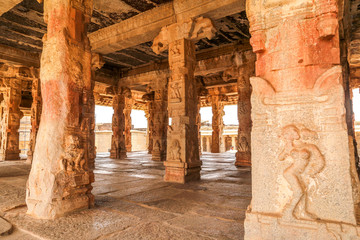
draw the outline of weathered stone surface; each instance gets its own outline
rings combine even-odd
[[[12,230],[13,230],[13,226],[9,222],[4,219],[0,217],[0,237],[3,236],[11,234]]]
[[[27,213],[37,218],[52,219],[73,211],[79,209],[87,208],[93,204],[93,197],[91,193],[91,182],[95,181],[92,170],[91,153],[94,154],[90,139],[87,137],[93,129],[91,119],[88,115],[91,107],[92,82],[91,71],[91,63],[92,59],[89,44],[85,30],[92,14],[92,1],[82,1],[82,2],[62,0],[57,2],[49,1],[44,2],[44,17],[47,24],[47,34],[43,37],[44,44],[42,53],[40,74],[43,105],[41,117],[41,123],[39,128],[31,172],[28,182],[26,201],[28,209]]]
[[[223,122],[223,116],[225,115],[224,108],[224,103],[227,99],[226,96],[220,94],[216,91],[215,91],[211,93],[212,115],[212,139],[211,152],[214,153],[218,153],[225,152],[225,148],[223,134],[224,123]]]
[[[250,22],[252,36],[251,43],[257,56],[256,69],[256,77],[250,78],[253,90],[251,98],[253,127],[251,137],[253,189],[252,202],[246,215],[245,226],[245,239],[336,239],[348,237],[359,240],[357,229],[357,211],[359,200],[359,179],[356,173],[352,142],[348,135],[345,117],[344,93],[340,57],[337,10],[337,1],[261,1],[249,0],[247,4],[247,11]]]
[[[35,220],[25,214],[26,209],[20,205],[15,208],[14,202],[18,199],[24,203],[25,195],[25,178],[29,171],[29,165],[19,161],[5,162],[0,163],[0,211],[6,211],[4,217],[14,225],[15,232],[3,239],[83,239],[128,239],[142,237],[149,239],[177,239],[215,239],[242,239],[242,221],[246,207],[249,203],[250,169],[246,168],[237,169],[233,164],[235,160],[233,153],[225,153],[214,155],[203,153],[202,158],[205,166],[212,166],[212,171],[202,172],[205,177],[216,172],[218,177],[210,180],[195,181],[184,185],[175,183],[162,182],[164,167],[162,163],[151,160],[151,155],[141,152],[131,152],[126,159],[122,160],[97,157],[95,165],[95,176],[97,180],[92,191],[95,196],[95,208],[90,210],[82,211],[54,220]],[[151,179],[142,177],[142,174],[151,175]],[[202,229],[206,221],[209,225],[209,228]],[[236,179],[235,183],[230,184],[229,179]],[[17,192],[13,189],[18,189],[21,194],[17,198]],[[247,182],[238,186],[238,182]],[[173,219],[180,219],[179,224]],[[181,222],[185,219],[185,225]]]

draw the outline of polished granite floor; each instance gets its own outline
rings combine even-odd
[[[243,239],[243,224],[246,208],[250,201],[251,195],[251,176],[249,168],[235,168],[234,163],[234,153],[225,153],[217,154],[203,153],[202,158],[203,164],[201,174],[202,180],[183,185],[163,182],[164,167],[162,163],[151,161],[151,155],[141,152],[128,153],[128,158],[124,160],[114,160],[109,158],[107,154],[98,155],[96,162],[94,190],[96,208],[77,212],[65,217],[50,221],[32,219],[26,215],[25,194],[25,187],[30,167],[22,161],[8,162],[0,162],[0,217],[13,224],[14,228],[11,235],[0,237],[5,240],[12,239],[64,239],[68,240],[75,239],[194,239]]]

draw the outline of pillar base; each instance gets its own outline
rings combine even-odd
[[[236,156],[236,160],[235,165],[237,167],[246,167],[251,166],[251,157],[249,153],[237,152],[235,156]]]
[[[310,240],[317,239],[325,239],[329,240],[344,239],[360,239],[360,227],[349,224],[321,221],[309,221],[303,220],[278,218],[274,216],[264,215],[255,213],[247,212],[244,224],[245,228],[245,240],[255,240],[259,239],[263,240],[284,239]]]
[[[54,219],[78,210],[87,209],[93,206],[94,202],[94,197],[90,192],[92,188],[90,183],[94,181],[94,174],[91,172],[71,172],[63,173],[64,172],[50,176],[51,181],[46,183],[47,188],[60,188],[55,190],[52,196],[48,197],[45,192],[43,195],[39,195],[37,199],[31,198],[29,187],[27,190],[27,197],[26,202],[28,209],[27,214],[39,219]],[[57,192],[66,193],[62,198],[58,196]],[[61,186],[57,185],[60,182],[64,184]]]
[[[123,159],[127,157],[127,156],[126,152],[122,152],[118,153],[113,151],[110,151],[110,158],[113,159]]]
[[[187,182],[198,180],[200,180],[201,162],[200,162],[196,164],[192,163],[191,165],[189,164],[178,162],[165,161],[164,164],[165,168],[165,172],[164,181],[168,182],[181,183],[183,184]]]
[[[0,161],[18,160],[20,160],[20,151],[15,151],[17,152],[10,152],[12,153],[7,152],[6,154],[1,154],[0,157]]]
[[[83,196],[69,199],[59,200],[55,200],[50,203],[38,200],[27,199],[27,208],[28,206],[27,214],[35,218],[42,219],[54,219],[66,215],[70,213],[78,210],[87,209],[91,207],[90,201],[91,199],[86,195]]]

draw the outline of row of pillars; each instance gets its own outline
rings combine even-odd
[[[328,0],[267,1],[263,0],[248,0],[247,13],[250,23],[251,43],[257,55],[256,77],[251,78],[252,91],[251,96],[252,127],[250,147],[250,133],[246,131],[251,122],[249,117],[241,118],[250,108],[249,82],[245,79],[238,91],[242,99],[239,103],[239,118],[241,122],[239,130],[241,151],[236,158],[246,158],[251,154],[245,150],[252,148],[252,201],[246,213],[245,226],[245,239],[359,239],[357,223],[359,196],[359,180],[356,172],[352,137],[348,134],[345,116],[344,90],[340,62],[338,1]],[[92,94],[93,86],[91,63],[91,53],[86,31],[92,12],[92,1],[57,0],[59,1],[46,1],[44,14],[47,27],[41,61],[41,87],[43,99],[42,115],[35,148],[32,167],[27,186],[26,201],[29,214],[38,218],[53,218],[75,210],[92,206],[94,202],[91,184],[94,180],[93,168],[94,106]],[[167,142],[165,168],[165,180],[182,183],[200,178],[198,95],[194,73],[196,63],[194,42],[204,37],[211,38],[215,31],[210,19],[200,17],[164,27],[152,43],[155,54],[168,49],[169,56],[170,76],[168,81],[167,126]],[[122,156],[127,146],[122,139],[124,128],[118,124],[114,132],[112,155]],[[117,88],[116,109],[121,112],[125,104],[123,96],[127,89]],[[119,114],[118,122],[124,122],[123,114]],[[244,71],[239,64],[239,72]]]
[[[13,160],[20,160],[19,137],[20,120],[23,116],[23,112],[20,110],[21,96],[21,80],[14,73],[14,77],[3,78],[0,87],[0,119],[1,123],[0,144],[0,161]],[[27,160],[30,164],[32,160],[38,130],[40,121],[42,100],[41,98],[40,81],[38,78],[34,78],[32,85],[32,96],[33,100],[31,108],[31,127],[29,147]]]

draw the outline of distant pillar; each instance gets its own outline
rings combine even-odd
[[[155,53],[159,53],[165,50],[169,50],[169,61],[171,76],[169,80],[168,109],[171,120],[171,124],[169,124],[167,138],[167,158],[164,163],[165,167],[165,181],[184,183],[192,180],[196,180],[200,179],[201,162],[199,156],[199,147],[198,128],[196,120],[198,96],[194,74],[196,62],[194,41],[206,37],[210,38],[214,35],[215,30],[210,19],[199,17],[199,18],[173,24],[163,28],[157,37],[154,39],[152,47]]]
[[[124,113],[125,103],[125,97],[131,98],[131,92],[128,88],[122,87],[114,87],[113,107],[114,111],[112,122],[112,129],[113,133],[110,154],[110,158],[115,159],[122,159],[126,157],[125,134],[125,117]]]
[[[238,119],[239,123],[238,134],[238,141],[235,166],[251,166],[251,128],[252,124],[251,117],[251,104],[250,99],[251,93],[250,80],[251,73],[253,73],[254,65],[247,64],[239,68],[239,75],[237,83],[238,89]],[[249,72],[250,74],[245,74]]]
[[[220,153],[225,152],[225,150],[223,132],[224,122],[223,124],[224,108],[223,99],[225,96],[218,94],[214,95],[211,95],[212,109],[212,141],[211,152],[214,153]]]
[[[154,110],[153,112],[154,104],[154,95],[155,95],[154,91],[152,91],[151,87],[148,86],[147,88],[147,92],[142,98],[145,102],[146,100],[146,107],[145,116],[147,119],[147,125],[148,123],[147,132],[147,140],[148,146],[147,144],[149,154],[152,154],[153,147],[154,143],[153,138],[154,116]]]
[[[0,88],[1,94],[2,96],[0,118],[1,116],[1,138],[0,157],[0,161],[11,160],[20,160],[19,137],[19,133],[20,121],[23,115],[24,114],[20,111],[21,93],[21,80],[16,78],[3,78]]]
[[[168,102],[168,93],[167,86],[168,78],[167,74],[163,76],[159,76],[154,85],[153,84],[154,92],[154,99],[152,103],[153,124],[152,129],[152,133],[151,133],[153,145],[152,152],[152,160],[157,161],[166,161],[167,136],[168,116],[167,108]]]
[[[131,152],[132,148],[131,135],[132,122],[131,115],[133,100],[132,98],[126,98],[125,101],[125,107],[124,111],[125,119],[125,142],[126,150],[127,152]]]
[[[32,97],[33,99],[31,107],[31,128],[29,145],[29,149],[27,152],[27,163],[32,163],[34,150],[35,150],[36,137],[37,135],[40,122],[42,103],[41,94],[41,90],[40,79],[36,78],[35,78],[32,83]]]

